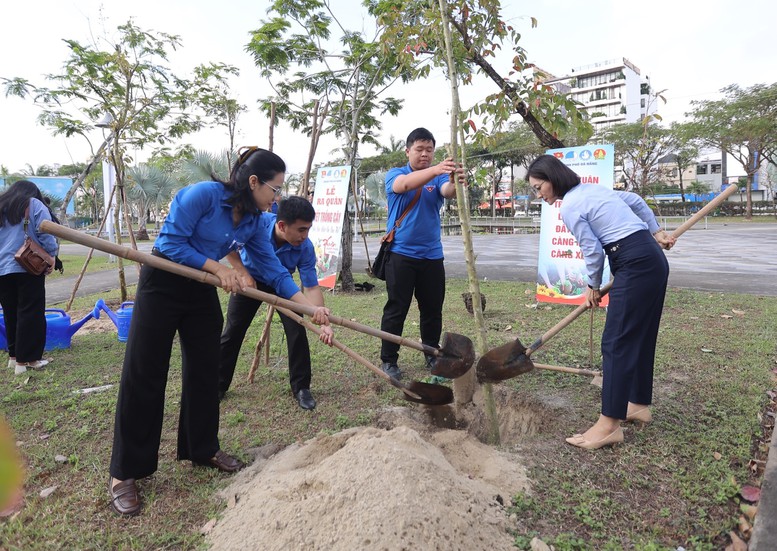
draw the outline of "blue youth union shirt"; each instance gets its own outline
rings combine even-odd
[[[302,286],[308,288],[318,286],[318,280],[316,270],[316,257],[314,247],[310,239],[305,239],[300,246],[294,246],[285,241],[279,247],[274,240],[274,232],[277,215],[265,212],[261,217],[264,228],[265,237],[283,266],[292,274],[299,270]],[[264,284],[271,285],[265,280],[265,276],[244,248],[241,252],[241,258],[245,267],[254,278]]]
[[[155,242],[155,247],[172,261],[201,270],[208,259],[219,261],[231,251],[245,248],[257,262],[269,284],[273,286],[281,297],[288,298],[300,291],[290,274],[281,264],[264,236],[260,213],[246,213],[236,227],[232,223],[232,207],[227,201],[231,195],[231,190],[219,182],[200,182],[181,189],[174,197],[169,213]]]
[[[448,175],[439,175],[423,186],[419,200],[402,221],[400,227],[396,229],[391,251],[413,258],[435,260],[444,258],[440,234],[440,210],[445,202],[439,188],[449,180]],[[387,224],[387,230],[391,229],[413,199],[418,190],[413,190],[402,193],[395,193],[391,187],[398,176],[409,174],[413,171],[409,163],[403,167],[393,168],[387,172],[385,185],[389,214]]]

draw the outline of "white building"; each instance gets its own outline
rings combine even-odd
[[[640,69],[624,57],[572,69],[569,75],[556,77],[544,71],[535,69],[535,78],[555,88],[561,92],[571,94],[572,99],[582,103],[596,131],[614,124],[637,122],[657,110],[648,75],[642,76]]]

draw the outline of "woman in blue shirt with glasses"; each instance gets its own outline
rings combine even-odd
[[[157,469],[164,408],[164,397],[174,336],[178,333],[181,346],[183,380],[178,428],[177,459],[233,473],[244,467],[244,463],[220,450],[217,433],[219,420],[218,382],[219,346],[223,317],[217,291],[212,285],[144,265],[139,278],[117,402],[109,490],[113,509],[124,516],[140,513],[141,503],[136,480],[151,475]],[[151,254],[216,275],[227,293],[255,286],[254,280],[241,264],[239,251],[243,248],[256,260],[278,295],[298,303],[313,306],[297,287],[288,271],[282,266],[265,237],[260,215],[269,208],[284,182],[286,167],[282,159],[270,151],[253,147],[241,151],[227,181],[201,182],[184,188],[176,194]],[[313,322],[328,324],[326,307],[316,307]],[[218,262],[226,256],[233,268]]]
[[[537,157],[528,170],[528,180],[537,195],[550,204],[563,198],[560,213],[565,225],[574,236],[582,250],[588,274],[586,301],[589,307],[597,307],[601,299],[600,290],[605,254],[608,258],[614,278],[601,346],[603,378],[601,415],[595,424],[586,431],[566,439],[571,445],[588,449],[596,449],[624,441],[621,420],[647,422],[651,420],[650,405],[652,401],[653,368],[658,331],[668,279],[669,265],[661,249],[670,249],[675,239],[661,230],[652,211],[641,197],[634,193],[615,191],[599,185],[581,184],[579,176],[562,162],[549,154]]]

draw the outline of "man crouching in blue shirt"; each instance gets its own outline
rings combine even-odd
[[[262,216],[267,228],[267,236],[280,262],[292,275],[298,268],[304,295],[316,306],[324,306],[323,294],[318,284],[314,246],[307,236],[316,215],[312,205],[302,197],[293,196],[281,201],[277,214],[266,213]],[[219,398],[223,399],[232,381],[240,349],[246,333],[262,302],[239,294],[234,294],[229,299],[225,328],[221,337],[219,376]],[[305,327],[279,312],[287,340],[290,383],[293,396],[302,409],[313,410],[317,403],[310,392],[311,374],[311,359]],[[257,289],[274,294],[274,289],[263,280],[261,271],[243,249],[241,253],[242,262],[257,284]],[[323,326],[320,341],[331,345],[333,337],[331,326]]]

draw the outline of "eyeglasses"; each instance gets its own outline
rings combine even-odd
[[[261,182],[268,187],[272,190],[273,190],[275,196],[280,196],[282,193],[282,188],[280,187],[275,187],[266,182]]]

